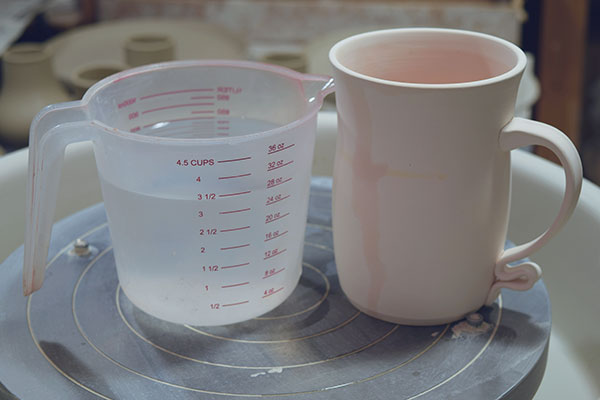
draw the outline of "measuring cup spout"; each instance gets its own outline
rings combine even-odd
[[[56,203],[62,162],[65,148],[68,144],[91,139],[93,129],[88,117],[87,107],[80,102],[76,101],[49,106],[42,110],[34,119],[31,125],[29,143],[29,163],[26,204],[26,224],[24,250],[23,286],[24,294],[28,295],[40,288],[43,282],[52,225]]]
[[[302,82],[305,96],[308,102],[312,102],[318,100],[320,104],[325,96],[331,93],[335,90],[335,86],[333,78],[328,76],[316,75],[304,75]]]

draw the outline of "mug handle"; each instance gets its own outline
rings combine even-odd
[[[541,145],[551,150],[558,158],[565,172],[566,183],[563,200],[558,214],[551,226],[538,237],[526,243],[503,251],[495,265],[494,273],[495,280],[491,287],[486,300],[486,305],[492,304],[500,293],[500,289],[505,288],[516,290],[529,290],[541,276],[541,269],[535,262],[527,261],[513,266],[509,264],[527,257],[541,248],[562,228],[573,212],[578,201],[582,185],[582,166],[576,148],[567,136],[559,130],[547,124],[522,118],[514,117],[501,131],[499,137],[500,148],[505,151],[510,151],[517,148],[530,145]]]

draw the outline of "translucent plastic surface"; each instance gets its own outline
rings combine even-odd
[[[24,286],[26,294],[41,286],[62,151],[69,142],[92,140],[98,167],[120,283],[127,296],[139,308],[161,319],[195,325],[221,325],[245,320],[265,313],[279,305],[294,289],[300,274],[309,185],[316,126],[316,114],[324,97],[332,88],[330,78],[305,75],[282,68],[253,63],[208,61],[166,63],[127,71],[106,79],[90,89],[82,101],[51,106],[40,113],[32,125],[31,139],[29,211],[25,245]]]

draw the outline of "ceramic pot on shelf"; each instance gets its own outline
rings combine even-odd
[[[283,66],[294,70],[302,73],[306,72],[307,62],[304,54],[300,53],[283,51],[277,51],[265,54],[261,59],[261,61],[269,64],[273,64]]]
[[[4,53],[2,60],[3,85],[0,94],[0,137],[3,141],[15,145],[26,145],[28,140],[31,121],[38,111],[47,105],[70,100],[66,91],[56,79],[52,71],[52,56],[49,50],[42,45],[31,43],[24,43],[13,46]]]
[[[174,41],[167,35],[156,33],[148,33],[142,34],[132,35],[126,42],[124,47],[126,63],[131,67],[135,67],[150,64],[174,60]]]
[[[68,82],[70,88],[73,92],[76,99],[80,99],[87,90],[101,79],[129,68],[155,63],[173,60],[174,56],[174,45],[173,41],[169,36],[161,34],[140,34],[136,35],[132,35],[125,43],[123,47],[125,56],[125,64],[110,59],[100,62],[94,62],[82,65],[74,70]]]
[[[104,63],[92,63],[82,66],[74,71],[68,85],[72,91],[74,99],[81,99],[87,90],[97,82],[109,76],[122,71],[128,67],[119,63],[109,62]]]

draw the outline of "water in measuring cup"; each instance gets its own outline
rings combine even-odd
[[[277,127],[281,125],[266,121],[243,117],[227,117],[217,119],[178,121],[170,121],[158,122],[151,126],[138,132],[150,136],[176,138],[201,138],[224,137],[233,137],[246,135],[266,131]]]
[[[295,287],[300,276],[305,214],[297,210],[306,208],[295,202],[291,193],[277,192],[282,200],[273,205],[265,205],[269,188],[266,182],[270,175],[256,173],[244,183],[243,189],[253,193],[242,198],[227,197],[219,198],[220,193],[229,193],[214,174],[213,178],[202,182],[202,189],[188,183],[189,176],[175,174],[166,182],[160,182],[161,194],[135,192],[113,184],[101,176],[103,195],[107,211],[120,285],[127,296],[137,307],[156,317],[173,322],[203,325],[220,325],[248,319],[268,312],[288,296]],[[261,130],[275,125],[255,120],[250,127]],[[214,201],[198,202],[199,190],[203,196],[213,195]],[[254,211],[230,213],[222,211],[246,208]],[[266,223],[265,216],[275,219],[276,215],[287,217]]]
[[[290,232],[288,237],[280,239],[279,246],[286,247],[286,252],[277,257],[276,263],[266,263],[263,259],[266,249],[263,230],[257,230],[221,233],[221,228],[231,226],[242,227],[252,223],[252,218],[233,216],[227,219],[207,218],[200,223],[194,222],[193,217],[198,211],[198,202],[194,199],[162,198],[128,191],[103,181],[103,194],[109,218],[110,228],[120,285],[127,296],[137,307],[159,318],[172,322],[205,325],[222,325],[238,320],[245,320],[268,312],[279,304],[278,298],[285,299],[296,285],[300,275],[301,246],[302,240],[295,232]],[[225,246],[246,245],[252,250],[237,249],[226,255],[218,254]],[[274,275],[264,280],[265,271],[270,269]],[[199,236],[199,229],[204,229],[204,236]]]

